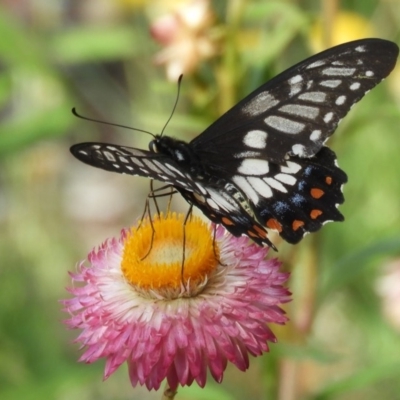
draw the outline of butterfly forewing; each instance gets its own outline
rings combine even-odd
[[[250,94],[189,143],[178,141],[166,136],[156,136],[150,151],[102,143],[84,143],[72,146],[71,151],[79,160],[93,166],[115,172],[144,176],[165,182],[176,188],[188,202],[196,206],[212,221],[222,224],[234,235],[247,235],[257,243],[273,246],[267,236],[267,229],[276,230],[288,243],[297,243],[306,233],[316,231],[327,221],[342,221],[343,217],[336,207],[344,201],[342,187],[348,176],[337,166],[335,153],[323,145],[353,105],[391,72],[395,65],[399,50],[396,44],[382,39],[364,39],[334,47],[305,60],[282,73]]]
[[[123,174],[136,175],[150,178],[164,182],[171,185],[190,190],[202,190],[184,169],[171,158],[159,153],[123,146],[91,142],[73,145],[70,150],[73,155],[81,161],[89,165],[106,170]]]
[[[398,55],[398,47],[393,42],[377,39],[367,39],[348,43],[332,48],[303,61],[280,74],[253,92],[231,109],[191,142],[192,146],[202,158],[207,153],[208,165],[219,170],[225,162],[230,166],[241,161],[241,154],[247,151],[258,152],[263,159],[277,163],[282,162],[288,153],[305,157],[311,156],[318,151],[353,105],[390,73],[394,66]],[[229,148],[231,151],[218,152],[222,148]]]

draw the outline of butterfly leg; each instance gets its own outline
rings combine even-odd
[[[184,275],[183,277],[184,271],[184,266],[186,254],[186,247],[185,249],[186,243],[186,224],[190,217],[191,217],[193,208],[193,204],[190,204],[189,209],[185,217],[183,225],[183,241],[182,258],[181,275],[181,279],[183,286],[184,284]]]
[[[147,212],[149,216],[149,220],[151,227],[152,231],[150,244],[149,248],[147,252],[141,259],[141,261],[145,259],[150,254],[153,244],[154,239],[155,231],[154,227],[153,222],[150,211],[149,198],[146,199],[146,204],[144,212],[142,216],[142,218],[138,228],[139,229],[143,220],[145,213]]]
[[[216,261],[222,266],[225,267],[228,265],[223,263],[222,262],[219,257],[216,250],[216,234],[217,226],[218,225],[214,224],[213,233],[213,250]]]

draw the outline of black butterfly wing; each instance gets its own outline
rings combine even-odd
[[[213,222],[224,225],[235,236],[246,234],[252,238],[260,245],[265,244],[275,248],[268,238],[266,230],[248,212],[251,211],[244,199],[235,197],[235,193],[240,193],[230,184],[226,184],[220,180],[204,182],[199,181],[172,159],[166,155],[124,146],[93,142],[74,144],[70,150],[75,157],[86,164],[108,171],[125,174],[142,176],[165,182],[178,190],[187,201],[197,207]],[[248,207],[247,211],[242,206]]]
[[[346,174],[337,167],[335,154],[323,145],[352,106],[384,78],[388,75],[395,65],[399,49],[394,43],[378,39],[366,39],[344,44],[318,54],[292,67],[256,90],[236,105],[189,144],[199,158],[208,160],[205,167],[210,175],[218,177],[232,183],[241,193],[247,203],[246,209],[251,208],[249,214],[264,227],[277,230],[288,243],[297,243],[306,233],[316,231],[326,222],[344,220],[337,208],[343,201],[342,186],[347,180]]]
[[[191,177],[181,166],[168,156],[159,153],[123,146],[93,142],[87,142],[74,145],[70,148],[71,153],[80,161],[87,164],[105,170],[125,174],[141,176],[164,182],[173,186],[188,190],[196,190],[205,193],[201,186],[196,184]]]
[[[267,236],[267,230],[271,229],[277,231],[283,239],[292,244],[298,243],[307,233],[318,231],[326,222],[345,220],[336,207],[344,202],[342,187],[347,181],[347,175],[337,166],[335,152],[324,146],[315,156],[308,158],[302,158],[293,156],[280,165],[266,162],[257,166],[251,166],[253,175],[238,173],[234,176],[231,182],[219,180],[214,186],[211,182],[203,187],[207,196],[201,196],[197,193],[178,189],[186,200],[195,205],[213,222],[222,224],[235,236],[246,234],[258,244],[266,244],[275,248]],[[268,166],[267,171],[260,168]]]
[[[335,221],[343,221],[344,218],[337,208],[345,200],[341,189],[347,181],[347,175],[337,166],[335,153],[324,145],[317,154],[309,158],[291,157],[281,165],[273,165],[267,174],[249,177],[248,176],[235,179],[242,190],[248,180],[251,187],[251,197],[249,203],[257,220],[265,227],[276,230],[288,242],[294,244],[299,242],[307,233],[319,230],[326,222]]]
[[[395,65],[399,50],[396,44],[382,39],[363,39],[333,47],[301,62],[280,74],[257,89],[233,107],[190,143],[191,146],[201,159],[207,159],[207,164],[213,173],[222,174],[225,178],[238,168],[243,159],[248,157],[245,152],[258,152],[261,158],[278,164],[282,162],[288,153],[302,157],[309,157],[317,153],[327,139],[335,130],[339,122],[348,112],[352,106],[391,72]]]
[[[203,186],[207,193],[207,196],[202,196],[197,192],[193,192],[176,188],[188,202],[194,205],[201,210],[206,217],[216,224],[222,224],[232,235],[237,236],[246,235],[251,238],[255,242],[261,246],[266,244],[276,250],[275,246],[268,238],[268,233],[265,227],[260,224],[255,218],[247,203],[241,203],[239,198],[233,194],[239,193],[236,189],[232,187],[233,191],[229,190],[229,183],[228,187],[211,185]]]

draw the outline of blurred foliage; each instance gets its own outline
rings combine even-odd
[[[161,49],[149,32],[156,17],[177,9],[184,1],[93,0],[5,1],[0,6],[0,328],[0,399],[159,399],[161,394],[131,387],[124,367],[102,384],[102,365],[78,365],[79,350],[70,344],[77,333],[64,330],[58,299],[68,296],[64,289],[69,283],[67,273],[90,249],[140,217],[148,187],[148,180],[110,174],[80,164],[68,154],[68,146],[79,141],[100,140],[147,148],[148,136],[112,127],[84,122],[73,117],[70,111],[75,105],[83,115],[157,132],[165,125],[176,97],[177,85],[165,79],[165,65],[154,65],[154,58]],[[382,310],[383,299],[376,294],[377,279],[386,272],[386,262],[400,257],[400,132],[400,65],[390,77],[357,105],[342,123],[330,142],[350,180],[345,189],[346,202],[341,208],[347,222],[327,225],[317,234],[308,236],[296,247],[281,243],[279,256],[292,274],[290,287],[295,296],[286,309],[292,321],[285,327],[273,327],[280,341],[268,355],[252,360],[250,371],[244,374],[229,366],[222,385],[210,381],[204,391],[196,387],[182,389],[177,398],[260,399],[400,399],[400,331]],[[365,32],[395,41],[399,41],[400,10],[396,1],[268,1],[246,0],[212,2],[213,19],[201,34],[213,51],[212,56],[192,60],[192,70],[185,75],[178,107],[165,132],[185,140],[194,137],[243,96],[284,69],[315,52],[319,46],[326,47],[363,36]],[[175,207],[185,209],[185,203],[175,199]]]

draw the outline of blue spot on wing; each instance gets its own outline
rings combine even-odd
[[[273,206],[274,211],[278,214],[283,214],[289,210],[290,209],[289,205],[285,202],[281,201],[277,201]]]
[[[305,197],[297,193],[289,200],[293,203],[293,204],[299,207],[300,206],[304,203],[306,202],[306,201]]]

